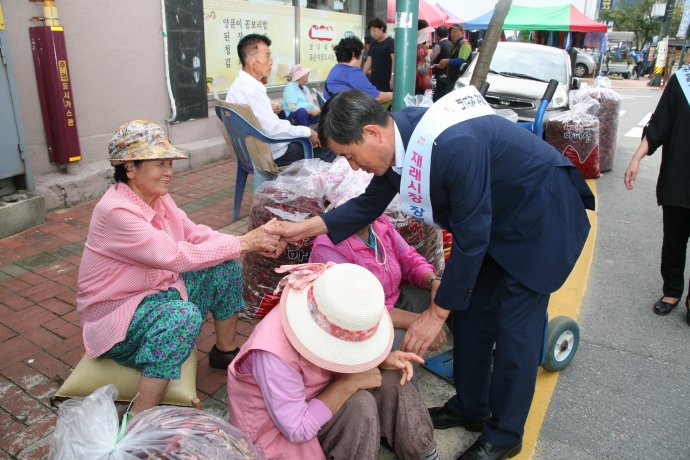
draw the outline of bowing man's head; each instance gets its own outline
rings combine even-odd
[[[327,146],[335,153],[346,158],[353,170],[361,169],[369,173],[381,176],[395,163],[395,131],[393,119],[380,103],[364,92],[357,90],[347,90],[339,93],[329,99],[322,109],[318,126],[319,140],[322,145]]]

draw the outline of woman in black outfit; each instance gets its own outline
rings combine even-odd
[[[393,85],[394,59],[394,39],[387,35],[387,24],[381,19],[377,17],[368,22],[367,26],[372,38],[367,59],[363,68],[365,75],[368,75],[373,85],[381,92],[391,92]],[[371,74],[369,76],[369,70],[371,70]]]
[[[650,120],[643,130],[642,140],[633,157],[625,173],[624,181],[627,188],[631,191],[638,171],[640,161],[644,156],[653,154],[658,147],[662,145],[662,157],[656,192],[658,205],[662,206],[663,216],[663,242],[661,258],[661,273],[663,281],[663,297],[654,304],[654,313],[661,315],[667,315],[678,305],[684,289],[684,273],[688,240],[690,236],[690,147],[690,65],[686,65],[671,78]],[[690,325],[690,295],[685,302],[687,313],[686,319]]]

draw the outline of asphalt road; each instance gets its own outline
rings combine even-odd
[[[572,363],[561,373],[542,428],[534,458],[546,460],[657,459],[690,459],[690,327],[685,320],[686,311],[682,305],[669,315],[662,318],[652,312],[652,304],[661,297],[662,282],[659,271],[662,236],[662,209],[656,205],[655,188],[662,151],[643,160],[633,191],[627,191],[623,184],[624,172],[639,142],[639,137],[625,136],[656,108],[661,91],[656,90],[620,90],[624,114],[620,117],[617,155],[613,170],[605,173],[597,182],[598,198],[598,231],[588,285],[578,320],[581,331],[580,347]]]

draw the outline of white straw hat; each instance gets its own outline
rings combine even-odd
[[[393,339],[393,325],[385,305],[385,297],[382,285],[374,275],[363,267],[352,264],[338,264],[328,269],[313,282],[302,289],[288,288],[281,300],[281,320],[284,331],[293,347],[304,357],[314,364],[324,369],[340,373],[357,373],[376,367],[384,360],[391,350]]]

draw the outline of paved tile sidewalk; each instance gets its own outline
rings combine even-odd
[[[0,239],[0,460],[10,458],[33,459],[45,458],[49,450],[51,436],[55,426],[57,409],[50,406],[49,398],[69,375],[84,353],[76,308],[77,274],[92,212],[97,200],[57,212],[48,216],[45,224],[8,238]],[[175,175],[170,190],[171,195],[192,220],[228,234],[240,235],[246,231],[253,187],[250,180],[246,185],[239,222],[232,222],[237,162],[225,160]],[[203,325],[198,344],[199,362],[197,373],[198,396],[206,409],[227,419],[225,372],[210,369],[207,354],[214,343],[212,320],[210,316]],[[237,329],[239,344],[244,343],[257,321],[240,319]]]

